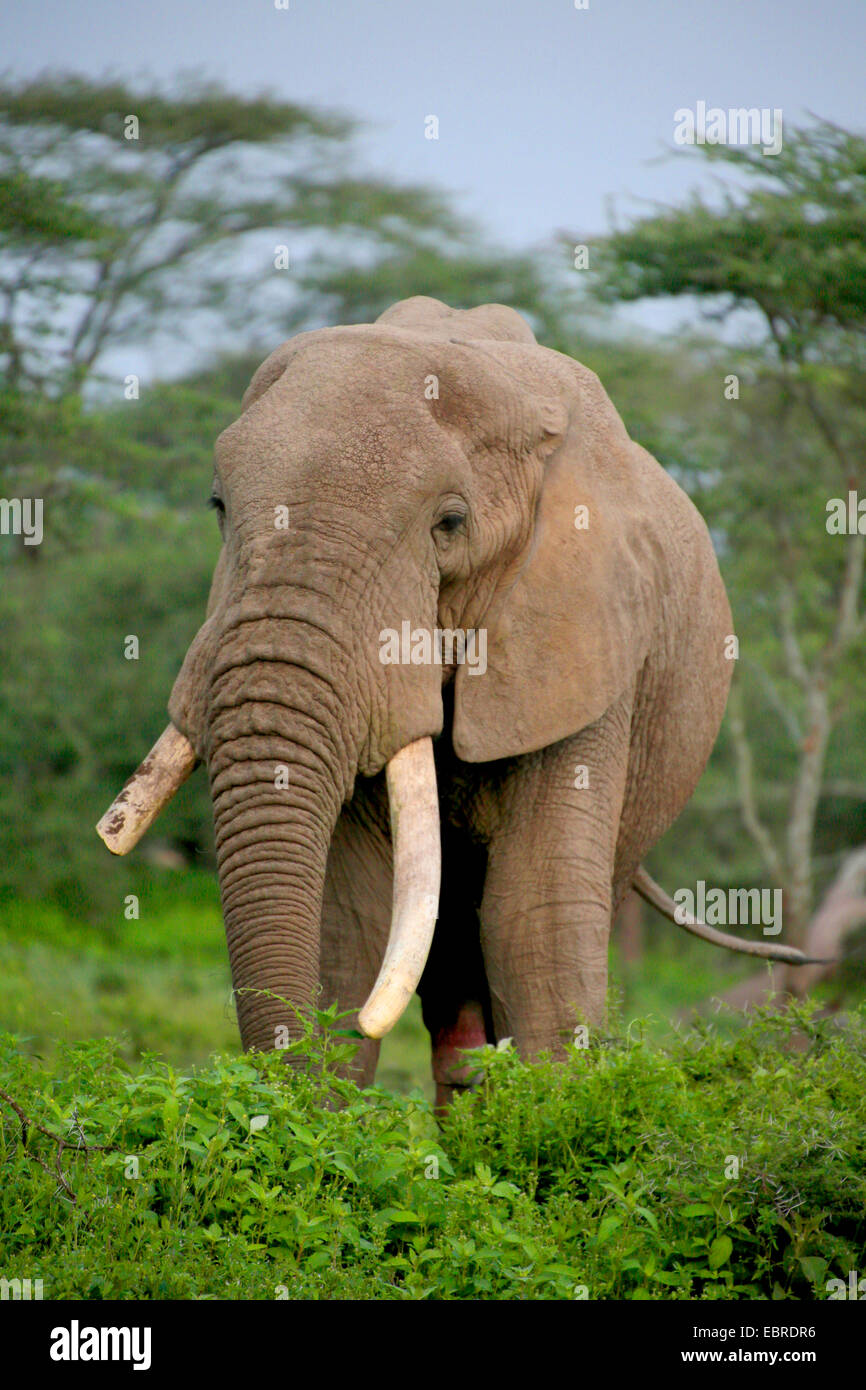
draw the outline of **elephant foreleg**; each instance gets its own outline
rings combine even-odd
[[[561,1057],[581,1024],[596,1028],[604,1026],[614,857],[628,759],[629,705],[622,701],[588,730],[513,765],[499,793],[499,813],[489,847],[489,862],[481,913],[481,939],[497,1039],[510,1035],[521,1054],[530,1058],[545,1050]]]

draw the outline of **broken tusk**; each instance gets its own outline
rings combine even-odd
[[[195,752],[186,737],[170,724],[144,760],[129,779],[96,826],[97,832],[109,850],[115,855],[124,855],[134,847],[191,773],[197,762]]]

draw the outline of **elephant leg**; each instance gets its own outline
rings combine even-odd
[[[598,1029],[604,1025],[615,850],[629,754],[630,700],[623,699],[587,730],[511,764],[497,793],[498,806],[489,844],[488,867],[481,913],[481,937],[496,1037],[511,1037],[521,1054],[530,1059],[545,1050],[561,1058],[579,1023]]]
[[[332,837],[328,859],[322,909],[320,972],[322,1006],[336,1002],[341,1010],[358,1010],[363,1006],[377,977],[386,948],[391,920],[392,886],[392,859],[388,825],[388,805],[383,776],[368,783],[357,783],[353,801],[343,809]],[[364,1039],[346,1073],[362,1087],[373,1084],[381,1043],[371,1039]],[[349,1017],[339,1026],[357,1029],[357,1018]]]

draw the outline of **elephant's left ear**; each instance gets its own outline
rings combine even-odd
[[[481,631],[486,631],[486,660],[460,666],[456,675],[453,741],[458,758],[479,763],[527,753],[558,741],[595,722],[633,682],[648,653],[659,620],[658,569],[667,526],[664,509],[676,487],[656,462],[631,440],[595,374],[569,360],[568,421],[546,460],[532,537],[519,566],[497,589],[479,630],[476,657],[481,653]]]

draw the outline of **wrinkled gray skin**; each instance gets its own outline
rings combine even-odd
[[[732,665],[723,652],[732,619],[705,524],[683,491],[627,434],[595,375],[571,359],[538,346],[522,317],[497,304],[463,312],[420,297],[393,306],[374,324],[304,333],[279,347],[255,374],[239,416],[217,442],[214,489],[224,504],[223,539],[206,618],[172,691],[169,714],[209,767],[222,900],[243,1045],[270,1049],[281,1024],[296,1033],[295,1015],[264,989],[304,1006],[314,998],[355,1010],[366,1000],[381,963],[391,918],[391,854],[383,766],[394,753],[421,736],[435,736],[443,847],[443,888],[433,949],[420,988],[441,1100],[462,1080],[454,1048],[509,1036],[526,1057],[545,1049],[560,1055],[577,1022],[603,1023],[610,923],[640,860],[685,805],[707,760],[722,718]],[[414,628],[486,628],[488,672],[380,663],[380,632],[408,620]],[[357,1064],[362,1082],[373,1080],[379,1044],[365,1041]],[[278,763],[288,766],[288,789],[274,787]],[[588,529],[574,527],[576,506],[588,507]],[[289,506],[289,530],[274,525],[279,506]],[[575,787],[577,767],[586,767],[589,787]]]

